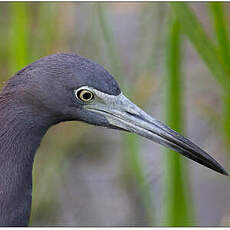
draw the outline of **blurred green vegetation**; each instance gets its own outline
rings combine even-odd
[[[151,197],[151,193],[145,178],[144,173],[143,166],[139,154],[139,144],[138,137],[134,135],[126,134],[126,132],[123,136],[124,147],[123,150],[126,154],[127,159],[125,162],[126,164],[130,169],[129,175],[134,175],[136,183],[140,192],[140,196],[144,206],[146,212],[147,218],[147,225],[154,225],[154,213],[152,205]],[[117,76],[117,78],[121,83],[121,88],[125,84],[121,81],[124,81],[124,76],[118,55],[116,51],[117,49],[114,41],[113,40],[113,33],[110,28],[112,27],[107,24],[107,20],[105,15],[104,8],[102,4],[98,3],[97,8],[98,10],[99,22],[101,26],[104,39],[107,46],[108,52],[108,57],[110,57],[111,69],[111,73],[115,76]],[[131,86],[127,90],[126,94],[132,99],[132,91]]]
[[[30,61],[29,58],[29,32],[30,34],[29,27],[29,7],[27,3],[13,3],[11,9],[11,14],[10,27],[12,28],[9,41],[10,56],[9,61],[10,59],[10,69],[20,69],[24,67]]]
[[[224,11],[225,3],[203,3],[204,8],[209,10],[208,14],[212,23],[212,34],[209,35],[201,20],[197,16],[190,4],[184,3],[72,3],[53,3],[49,2],[23,3],[17,3],[0,3],[0,30],[2,42],[0,46],[0,70],[1,84],[14,73],[29,63],[49,54],[60,52],[74,52],[92,59],[105,66],[118,81],[124,93],[137,104],[146,110],[151,110],[151,105],[158,106],[159,102],[163,104],[167,124],[179,132],[185,133],[186,109],[184,105],[186,101],[186,93],[183,56],[185,55],[184,42],[188,40],[210,71],[210,76],[214,76],[222,92],[223,111],[215,111],[215,107],[207,106],[202,106],[203,117],[209,121],[214,122],[219,132],[225,139],[225,143],[230,149],[230,85],[229,81],[230,71],[229,59],[230,55],[229,32],[229,24]],[[126,225],[165,226],[193,226],[198,225],[197,218],[198,214],[195,206],[187,161],[177,153],[167,149],[165,163],[161,165],[166,176],[162,188],[165,195],[161,196],[162,192],[156,193],[149,178],[142,155],[145,145],[137,136],[123,133],[118,146],[122,161],[120,175],[122,179],[123,186],[131,200],[134,218],[126,221]],[[60,219],[62,215],[58,198],[67,183],[65,175],[73,158],[77,163],[89,142],[92,147],[88,147],[92,159],[102,159],[92,150],[96,148],[107,155],[106,149],[100,150],[99,146],[109,145],[94,134],[99,130],[81,123],[68,122],[51,128],[44,139],[36,156],[33,174],[33,195],[31,225],[44,225],[48,222],[54,225],[61,223]],[[128,20],[133,24],[138,23],[133,32],[130,28],[123,28],[122,20]],[[119,34],[126,30],[133,35],[125,38],[119,43]],[[100,136],[109,142],[109,137],[100,132]],[[160,198],[163,209],[159,210],[157,203]],[[161,102],[162,91],[165,92],[166,100]],[[118,20],[114,27],[115,13]],[[96,145],[91,138],[95,138]],[[154,147],[150,154],[154,154]]]
[[[210,11],[210,16],[213,22],[213,33],[215,36],[214,40],[209,37],[202,24],[192,10],[187,4],[183,3],[171,3],[171,7],[173,10],[181,25],[183,33],[186,35],[202,59],[206,64],[208,68],[221,86],[224,105],[224,114],[219,117],[216,117],[215,121],[219,123],[218,125],[221,131],[227,139],[226,143],[229,143],[230,137],[230,122],[229,118],[230,112],[229,96],[230,76],[230,72],[229,47],[229,30],[227,22],[228,22],[224,14],[224,3],[209,3]],[[213,112],[208,111],[210,114],[215,115],[215,108],[212,108]]]
[[[182,104],[183,96],[183,84],[181,74],[181,69],[182,63],[181,52],[182,42],[180,28],[180,23],[173,16],[170,21],[169,26],[167,61],[167,70],[168,72],[166,80],[166,92],[167,96],[166,101],[166,123],[173,129],[180,133],[183,133],[183,102]],[[167,202],[168,204],[165,213],[166,213],[165,222],[165,226],[187,226],[191,225],[191,221],[189,215],[188,188],[185,187],[185,183],[188,179],[187,173],[185,167],[183,167],[186,163],[183,158],[183,157],[171,150],[167,150],[167,172],[166,176],[167,178],[165,192],[166,190]]]

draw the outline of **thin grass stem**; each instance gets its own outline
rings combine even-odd
[[[180,28],[180,24],[173,16],[169,24],[168,44],[167,53],[167,79],[165,80],[167,88],[166,93],[167,96],[166,101],[166,123],[173,129],[181,133],[184,130],[183,125],[183,101],[182,99],[184,94],[182,90],[183,86],[183,83],[181,75],[181,64],[182,60],[181,55],[181,50],[182,42]],[[166,187],[166,195],[167,201],[166,209],[165,224],[168,226],[187,226],[191,225],[190,221],[191,221],[189,209],[189,204],[187,195],[188,193],[188,189],[183,181],[188,181],[186,163],[181,155],[178,154],[171,150],[167,149],[167,158]]]
[[[153,225],[154,219],[153,213],[153,209],[150,201],[151,197],[150,190],[145,180],[144,171],[141,162],[139,154],[139,144],[138,137],[134,135],[127,134],[123,134],[124,150],[126,154],[128,161],[129,166],[131,169],[136,179],[141,196],[145,209],[148,221],[147,225]],[[123,86],[124,80],[120,79],[123,75],[122,67],[119,56],[118,57],[116,46],[113,38],[113,34],[108,24],[104,10],[103,4],[99,3],[97,5],[99,19],[99,23],[102,30],[103,37],[106,45],[108,56],[110,59],[110,61],[112,72],[119,80]],[[128,91],[129,97],[132,97],[131,87]]]

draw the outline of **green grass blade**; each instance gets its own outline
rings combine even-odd
[[[194,13],[186,3],[170,3],[171,7],[180,23],[182,31],[188,38],[196,50],[206,64],[210,71],[220,84],[223,90],[224,94],[224,115],[221,117],[220,122],[223,128],[223,131],[228,141],[230,137],[230,124],[229,120],[230,112],[230,102],[229,98],[230,86],[230,79],[229,54],[229,40],[228,38],[226,20],[224,16],[222,4],[216,3],[211,3],[211,10],[214,20],[215,33],[218,41],[218,46],[215,46],[211,39],[207,36],[201,23],[197,18]]]
[[[150,190],[147,183],[145,179],[144,171],[141,164],[140,160],[139,151],[139,142],[137,136],[124,133],[123,136],[124,147],[124,151],[126,154],[127,161],[137,182],[138,188],[141,194],[141,198],[144,206],[147,218],[148,225],[153,225],[154,219],[153,213],[153,209],[151,203],[151,197]],[[122,85],[125,81],[120,78],[125,75],[122,74],[122,69],[120,60],[116,50],[116,46],[113,38],[113,34],[107,22],[106,16],[105,14],[103,5],[99,2],[97,5],[99,19],[99,23],[102,30],[103,37],[105,42],[108,54],[110,61],[112,72],[121,83]],[[131,98],[132,93],[131,89],[128,89],[128,94]]]
[[[183,98],[181,72],[181,42],[180,24],[177,20],[173,19],[170,22],[168,39],[167,60],[167,77],[166,81],[167,86],[166,113],[166,123],[173,129],[181,133],[183,131],[183,127],[182,98]],[[186,226],[190,225],[190,217],[188,208],[189,208],[187,196],[187,189],[184,182],[188,180],[185,164],[181,155],[171,150],[167,150],[167,167],[166,192],[167,202],[165,224],[168,226]]]
[[[10,25],[12,33],[11,32],[10,40],[9,45],[10,43],[10,60],[11,64],[10,65],[11,73],[12,73],[22,68],[27,64],[28,64],[29,54],[28,46],[29,42],[29,15],[28,7],[29,7],[28,3],[16,2],[18,3],[11,3],[11,21]]]
[[[229,76],[230,74],[229,69],[230,68],[225,65],[220,56],[217,49],[212,41],[208,36],[205,31],[202,25],[199,21],[194,13],[186,3],[179,2],[174,2],[169,4],[170,5],[176,16],[181,25],[182,32],[186,35],[192,44],[204,61],[217,80],[226,91],[230,91]]]
[[[228,34],[227,29],[227,25],[223,9],[223,3],[219,2],[211,2],[209,4],[213,18],[213,21],[215,30],[215,34],[217,38],[220,55],[224,60],[225,64],[229,69],[230,67],[230,55]]]
[[[149,185],[145,175],[143,165],[140,158],[139,149],[139,141],[138,136],[130,134],[125,134],[124,132],[123,137],[124,150],[126,153],[126,161],[128,164],[131,172],[130,173],[136,183],[135,184],[137,185],[140,196],[142,207],[144,207],[144,214],[146,222],[145,225],[149,226],[153,226],[156,225],[155,217],[154,214],[153,203],[151,194],[150,185]]]
[[[221,56],[222,57],[225,64],[229,69],[230,67],[230,56],[229,41],[227,27],[227,21],[224,14],[223,3],[219,2],[211,2],[210,4],[209,2],[211,16],[213,17],[213,21],[215,32],[216,38],[217,36],[218,45],[218,49]],[[223,129],[228,140],[229,138],[230,140],[230,122],[229,118],[230,112],[230,104],[229,93],[226,93],[223,98],[224,104],[223,128]]]

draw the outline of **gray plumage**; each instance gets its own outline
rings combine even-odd
[[[190,141],[173,131],[145,113],[126,98],[122,94],[118,85],[114,78],[101,66],[87,59],[74,54],[55,54],[41,59],[25,67],[8,80],[0,95],[0,226],[24,226],[28,225],[31,206],[32,182],[32,170],[35,152],[49,127],[63,121],[81,121],[100,126],[134,132],[147,138],[171,148],[196,161],[223,174],[227,175],[227,173],[217,162],[206,153]],[[89,93],[82,99],[78,94],[84,91]]]

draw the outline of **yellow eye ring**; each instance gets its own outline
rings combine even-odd
[[[77,97],[82,101],[85,102],[89,102],[93,100],[94,98],[94,94],[90,91],[85,89],[81,89],[83,90],[79,90],[77,93]]]

